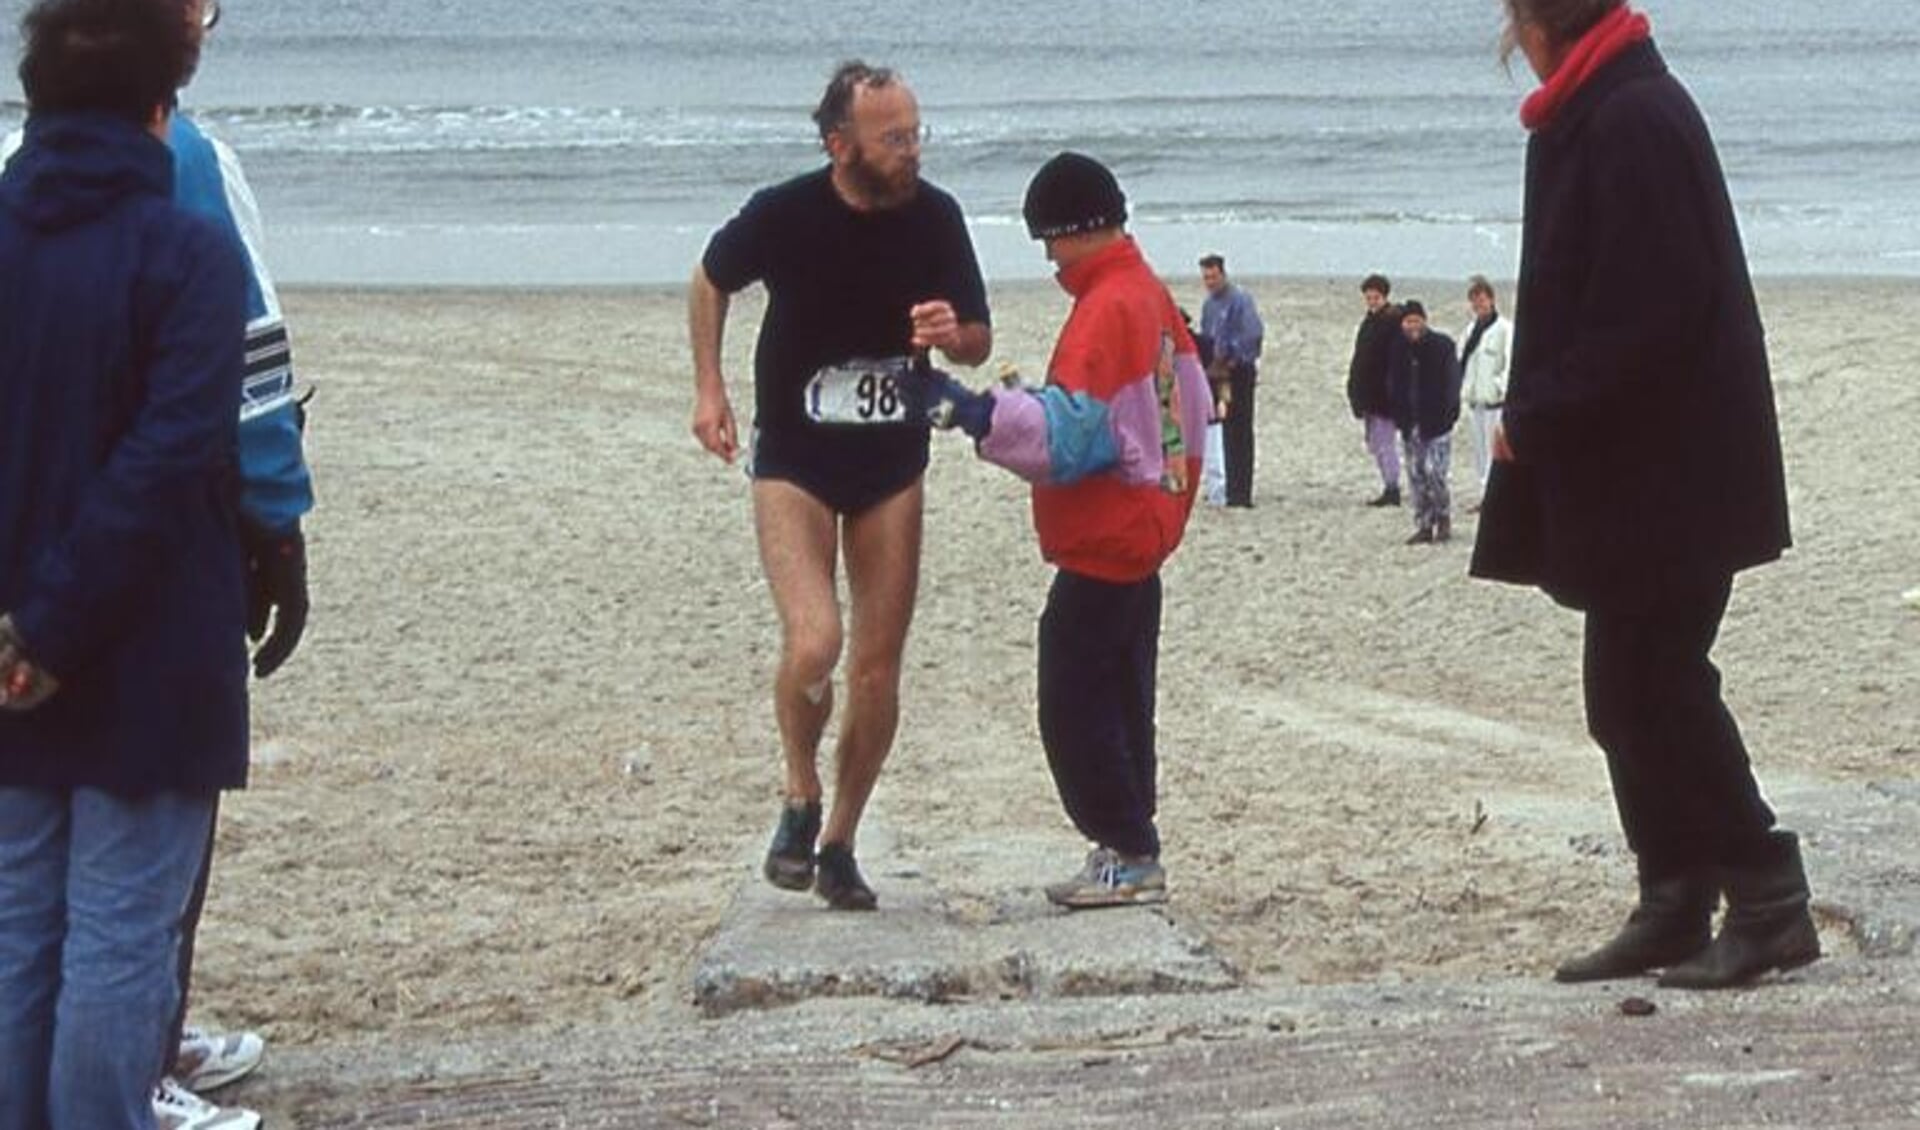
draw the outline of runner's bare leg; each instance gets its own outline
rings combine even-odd
[[[922,542],[923,484],[917,479],[911,486],[844,522],[844,546],[850,599],[847,698],[836,751],[836,790],[820,842],[853,845],[857,826],[894,740],[899,717],[899,690],[905,644],[915,604]]]
[[[817,763],[819,742],[832,711],[832,676],[843,643],[835,576],[838,537],[835,514],[825,505],[793,484],[776,480],[756,480],[752,487],[759,553],[781,626],[781,654],[774,682],[774,709],[785,761],[785,796],[792,800],[819,800],[823,792]]]

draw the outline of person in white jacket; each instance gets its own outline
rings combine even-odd
[[[1511,327],[1498,313],[1493,286],[1484,276],[1474,274],[1469,281],[1468,299],[1474,318],[1456,338],[1461,342],[1462,396],[1473,440],[1478,483],[1483,495],[1493,461],[1492,442],[1506,394],[1511,351]],[[1469,509],[1478,510],[1477,501]]]

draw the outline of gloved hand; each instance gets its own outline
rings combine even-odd
[[[247,631],[249,639],[260,644],[252,656],[255,676],[263,679],[278,669],[295,650],[303,634],[309,608],[304,538],[297,522],[289,531],[273,532],[243,519],[240,527],[246,560],[247,607]]]
[[[958,428],[976,441],[985,438],[992,428],[993,396],[986,392],[974,392],[945,372],[929,368],[923,375],[926,417],[931,426],[945,430]]]

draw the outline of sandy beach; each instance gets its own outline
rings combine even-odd
[[[687,1006],[689,964],[764,847],[781,778],[767,688],[778,640],[757,567],[745,479],[692,441],[683,297],[676,291],[298,291],[286,297],[301,378],[317,387],[308,446],[322,502],[308,523],[315,606],[307,641],[283,673],[256,687],[254,784],[226,801],[195,989],[200,1022],[257,1028],[282,1047],[425,1041],[504,1028],[537,1034]],[[1353,280],[1240,279],[1258,298],[1269,332],[1259,394],[1256,509],[1200,511],[1167,571],[1159,709],[1169,914],[1259,984],[1537,978],[1620,916],[1629,879],[1600,758],[1583,735],[1578,674],[1579,620],[1535,593],[1468,580],[1474,490],[1464,429],[1455,440],[1456,541],[1445,547],[1404,547],[1410,514],[1360,505],[1378,487],[1341,393],[1360,301]],[[1716,655],[1765,785],[1920,777],[1920,616],[1900,595],[1920,583],[1912,424],[1920,409],[1904,303],[1920,298],[1914,281],[1794,280],[1761,283],[1783,425],[1797,545],[1783,561],[1739,580]],[[885,911],[887,866],[908,860],[960,903],[1039,897],[1036,889],[997,889],[968,868],[985,844],[1043,845],[1064,875],[1082,848],[1055,801],[1033,722],[1034,627],[1050,571],[1036,556],[1023,487],[950,436],[934,436],[921,599],[908,654],[901,735],[869,816],[892,845],[872,866]],[[1039,375],[1067,301],[1050,284],[995,288],[996,357]],[[727,345],[736,407],[747,413],[757,302],[737,302]],[[1463,283],[1400,283],[1450,332],[1466,320]],[[1180,275],[1175,295],[1197,310],[1198,278]]]

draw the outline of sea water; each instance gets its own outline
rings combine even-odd
[[[813,168],[823,161],[809,113],[836,61],[855,56],[903,70],[916,89],[931,134],[922,171],[961,200],[989,278],[1043,277],[1049,268],[1018,222],[1023,187],[1038,164],[1062,148],[1086,151],[1115,168],[1133,205],[1133,228],[1162,270],[1187,273],[1200,253],[1222,251],[1236,274],[1510,276],[1515,268],[1525,139],[1515,109],[1534,83],[1521,57],[1501,66],[1499,0],[1432,0],[1419,6],[1316,0],[1259,3],[972,0],[963,4],[801,0],[228,0],[183,105],[240,152],[266,216],[275,272],[291,282],[502,284],[682,282],[710,234],[755,188]],[[1756,273],[1920,275],[1920,26],[1889,0],[1643,0],[1663,52],[1702,105],[1714,130]],[[16,126],[24,111],[17,98],[0,105],[0,128]]]

